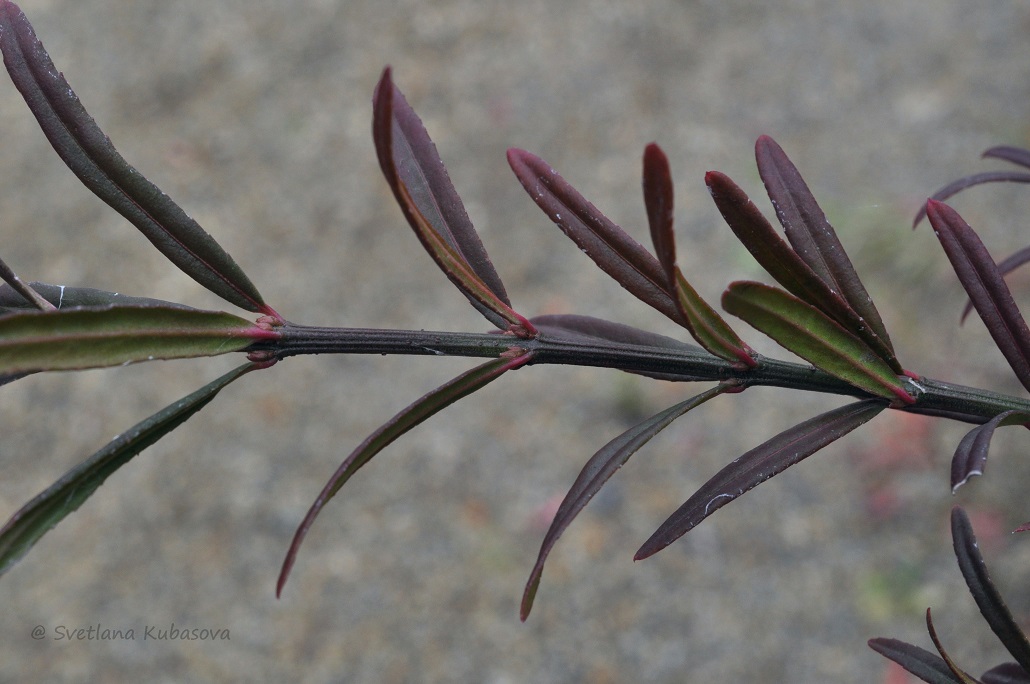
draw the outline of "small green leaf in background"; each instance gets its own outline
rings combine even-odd
[[[226,386],[248,372],[265,367],[269,364],[247,363],[233,370],[134,426],[65,474],[57,481],[15,513],[0,531],[0,575],[5,572],[21,559],[42,536],[80,506],[109,476],[134,457],[172,431],[205,406]]]
[[[31,311],[12,313],[0,317],[0,375],[45,370],[69,370],[115,366],[147,360],[211,356],[243,350],[256,341],[276,338],[278,334],[232,314],[171,306],[113,306],[65,309],[45,312]]]
[[[866,343],[843,328],[820,310],[777,288],[754,282],[733,282],[724,293],[722,303],[726,311],[741,318],[746,322],[767,335],[785,348],[812,363],[816,367],[876,396],[911,404],[916,400],[907,393],[897,375]]]

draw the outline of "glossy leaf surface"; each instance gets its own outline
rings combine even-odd
[[[816,308],[775,287],[753,282],[735,282],[730,285],[722,297],[724,309],[766,334],[782,346],[808,361],[816,367],[876,396],[912,404],[915,400],[903,389],[899,376],[860,339],[849,332]]]
[[[92,288],[62,286],[32,281],[29,285],[57,310],[78,307],[101,307],[110,305],[127,306],[160,306],[190,310],[197,310],[183,305],[157,299],[131,296]],[[21,311],[37,310],[23,296],[5,284],[0,287],[0,314]]]
[[[274,339],[278,334],[257,327],[249,321],[226,313],[162,306],[110,306],[106,307],[62,309],[57,311],[13,313],[0,317],[0,375],[42,370],[69,370],[113,366],[148,360],[211,356],[242,350],[260,339]]]
[[[952,509],[951,524],[955,554],[962,574],[973,597],[989,626],[1015,660],[1025,670],[1030,672],[1030,642],[1019,627],[995,586],[988,573],[968,517],[962,509],[956,506]]]
[[[951,472],[951,485],[953,494],[972,477],[982,475],[984,470],[992,437],[996,428],[1001,425],[1013,425],[1030,422],[1030,414],[1012,410],[1003,412],[985,423],[974,428],[967,433],[960,442],[952,459]]]
[[[790,242],[798,254],[834,292],[839,293],[851,309],[869,326],[894,357],[893,347],[879,313],[859,277],[844,248],[797,168],[778,144],[769,136],[761,136],[756,143],[756,157],[759,171],[779,220]]]
[[[11,517],[0,531],[0,574],[4,573],[23,557],[42,536],[75,510],[112,474],[138,454],[176,428],[205,406],[226,386],[248,372],[264,366],[251,363],[239,367],[158,412],[115,438],[103,448],[67,472],[57,481],[30,501]]]
[[[173,263],[199,283],[231,303],[247,310],[278,316],[264,301],[254,285],[227,252],[171,199],[124,160],[82,105],[37,38],[28,20],[15,3],[0,1],[0,46],[8,72],[58,155],[86,187],[133,224]]]
[[[675,294],[675,300],[682,318],[682,323],[700,345],[714,355],[745,367],[754,367],[757,363],[751,350],[722,318],[696,291],[683,275],[676,263],[676,252],[674,232],[674,192],[668,159],[660,147],[653,143],[646,147],[643,159],[643,193],[650,231],[656,255],[665,275],[665,288]]]
[[[295,534],[282,566],[276,588],[276,596],[280,595],[296,559],[300,546],[311,526],[323,508],[353,475],[383,449],[398,438],[451,404],[480,389],[506,372],[520,367],[531,361],[532,353],[523,353],[512,358],[501,358],[490,361],[464,373],[427,394],[397,414],[363,441],[342,463],[329,480],[310,508]]]
[[[585,465],[560,505],[545,537],[525,588],[520,611],[521,618],[524,622],[530,613],[539,585],[546,560],[550,552],[562,534],[592,498],[627,460],[655,435],[681,416],[717,395],[730,389],[731,385],[720,385],[654,415],[613,439],[592,456]]]
[[[839,294],[830,288],[806,262],[783,240],[742,189],[724,174],[713,171],[706,173],[706,183],[717,206],[727,223],[741,242],[767,272],[789,292],[824,312],[853,334],[860,337],[898,374],[903,372],[891,348],[885,344]]]
[[[1030,332],[997,266],[975,232],[954,209],[943,203],[929,200],[927,210],[930,222],[962,285],[998,347],[1024,387],[1030,389]]]
[[[734,460],[709,480],[678,509],[644,544],[636,553],[635,560],[646,558],[665,548],[717,510],[762,483],[804,459],[868,421],[887,407],[887,403],[875,398],[846,405],[812,418],[783,432]]]
[[[661,264],[643,246],[610,220],[542,159],[524,150],[510,149],[508,153],[509,164],[520,182],[533,200],[556,225],[590,258],[604,271],[635,296],[678,323],[683,322]]]

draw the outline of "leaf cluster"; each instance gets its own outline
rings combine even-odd
[[[55,151],[85,186],[123,216],[184,273],[256,319],[86,288],[25,282],[0,260],[0,382],[6,383],[36,372],[104,367],[152,360],[245,353],[249,361],[134,426],[94,453],[18,510],[0,531],[0,574],[22,558],[39,538],[77,508],[116,470],[203,408],[232,381],[298,353],[429,353],[489,358],[413,402],[379,427],[343,459],[299,524],[282,565],[275,591],[281,593],[307,533],[327,504],[362,466],[409,430],[512,370],[535,364],[560,363],[612,367],[665,380],[706,383],[706,387],[631,427],[589,457],[560,505],[544,538],[524,589],[520,617],[527,619],[540,588],[545,562],[563,533],[608,480],[656,434],[713,399],[761,385],[831,393],[855,399],[786,429],[733,460],[685,500],[634,554],[637,560],[656,554],[727,504],[890,409],[940,416],[976,424],[957,447],[952,467],[953,490],[984,471],[990,440],[998,426],[1030,424],[1030,401],[922,378],[902,366],[883,320],[835,232],[796,166],[773,138],[761,136],[754,145],[757,168],[783,236],[735,181],[715,170],[703,178],[724,221],[776,284],[745,281],[728,284],[720,307],[806,362],[802,365],[757,354],[720,313],[697,293],[678,263],[674,227],[674,189],[669,159],[656,143],[644,148],[641,179],[650,250],[591,203],[542,158],[520,148],[507,151],[508,164],[531,199],[575,245],[628,292],[682,328],[682,340],[575,313],[526,317],[515,308],[448,175],[437,148],[386,68],[373,94],[372,136],[380,168],[403,216],[436,265],[494,328],[487,334],[310,327],[291,323],[268,305],[244,271],[196,221],[120,156],[53,64],[23,13],[14,2],[0,0],[0,45],[7,70]],[[1030,332],[1004,280],[1005,273],[1030,260],[1030,247],[996,264],[974,231],[943,201],[960,190],[989,181],[1030,182],[1026,171],[971,175],[944,188],[928,201],[924,212],[976,310],[1018,379],[1030,390]],[[987,577],[967,519],[959,509],[952,517],[956,553],[974,599],[1017,662],[985,673],[983,682],[1026,681],[1030,650]],[[928,613],[927,621],[941,658],[899,642],[875,639],[870,645],[929,682],[976,682],[952,663],[937,640]],[[989,150],[986,155],[1030,169],[1030,151],[1006,147]]]

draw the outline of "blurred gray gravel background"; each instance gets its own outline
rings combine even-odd
[[[1003,657],[964,589],[950,550],[946,511],[957,500],[973,510],[990,566],[1024,621],[1030,545],[1003,532],[1028,519],[1026,436],[999,432],[988,475],[953,498],[947,490],[947,461],[964,427],[889,414],[724,510],[658,557],[633,564],[635,548],[721,464],[837,400],[758,389],[715,401],[660,435],[615,477],[558,544],[528,623],[516,617],[523,585],[553,509],[591,453],[634,422],[699,390],[600,370],[532,367],[510,375],[404,437],[349,483],[313,528],[281,600],[274,599],[274,580],[295,526],[334,468],[364,436],[412,400],[474,363],[466,359],[356,357],[294,359],[240,381],[181,429],[121,471],[0,582],[0,681],[619,682],[883,682],[888,664],[864,645],[872,636],[896,636],[929,647],[921,613],[931,604],[943,638],[964,665],[977,673]],[[642,146],[657,139],[675,167],[680,263],[695,286],[713,302],[729,280],[762,276],[716,215],[703,185],[703,172],[717,168],[738,180],[771,216],[754,169],[752,145],[759,133],[775,136],[803,171],[877,300],[905,366],[926,375],[1021,392],[978,321],[955,327],[963,296],[930,230],[908,227],[920,200],[952,177],[994,166],[976,160],[986,146],[1030,143],[1030,5],[1020,2],[737,0],[702,1],[296,0],[24,0],[23,6],[58,66],[125,157],[181,203],[235,256],[274,307],[296,323],[485,331],[488,327],[422,253],[378,173],[370,138],[370,92],[386,63],[427,125],[516,305],[525,314],[576,312],[683,335],[608,280],[531,204],[506,166],[503,151],[513,145],[541,154],[619,224],[646,239],[639,180]],[[221,302],[167,264],[132,228],[83,189],[53,154],[12,85],[0,78],[0,233],[3,256],[23,277],[222,307]],[[215,359],[32,377],[2,389],[0,511],[7,515],[112,436],[220,374],[239,359]],[[1026,243],[1026,188],[995,187],[973,190],[956,204],[999,258]],[[170,629],[229,629],[231,641],[144,640],[145,628]],[[134,639],[67,640],[60,629],[134,629]],[[743,331],[761,351],[776,351],[754,331]]]

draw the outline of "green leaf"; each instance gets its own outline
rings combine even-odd
[[[769,274],[789,292],[821,310],[853,334],[861,338],[900,375],[903,371],[892,350],[844,299],[841,294],[835,291],[783,240],[742,189],[724,174],[712,170],[706,174],[705,179],[713,199],[727,223],[741,242]]]
[[[268,365],[248,363],[233,370],[158,412],[117,437],[100,450],[67,472],[57,481],[30,501],[12,516],[0,531],[0,574],[4,573],[23,557],[42,536],[75,510],[114,472],[138,454],[165,436],[205,406],[226,386],[248,372]]]
[[[227,252],[195,221],[157,187],[126,162],[86,110],[61,73],[55,67],[22,11],[11,1],[0,4],[0,45],[7,70],[55,151],[85,186],[134,225],[172,262],[196,281],[229,302],[250,311],[278,316],[263,300],[256,288]]]
[[[734,282],[724,293],[722,303],[726,311],[741,318],[814,366],[874,395],[908,404],[914,403],[915,399],[905,391],[899,378],[881,357],[876,354],[865,342],[849,332],[818,309],[777,288],[754,282]]]
[[[756,354],[692,287],[682,274],[678,266],[674,266],[678,304],[691,334],[698,343],[711,353],[744,368],[755,368],[758,364],[755,358]]]
[[[798,254],[834,292],[838,293],[864,323],[862,331],[870,330],[870,344],[874,340],[891,354],[884,359],[894,367],[894,350],[880,315],[834,230],[796,167],[779,145],[770,136],[760,136],[756,143],[756,158],[759,171],[780,222],[789,240]]]
[[[283,563],[276,588],[276,596],[280,595],[296,559],[300,546],[319,513],[354,473],[395,440],[451,404],[480,389],[506,372],[523,366],[532,359],[532,353],[513,349],[512,356],[495,359],[470,370],[428,393],[401,411],[365,439],[341,464],[329,480],[308,511],[295,534]]]
[[[278,333],[258,327],[253,323],[232,314],[170,306],[109,306],[92,308],[76,308],[42,312],[35,311],[13,313],[0,317],[0,375],[43,370],[70,370],[122,365],[146,360],[211,356],[242,350],[258,340],[276,338]]]
[[[669,163],[665,154],[657,144],[651,143],[645,149],[643,160],[643,174],[642,185],[645,205],[652,240],[658,260],[666,276],[665,288],[674,298],[682,318],[677,319],[700,345],[712,354],[743,367],[752,368],[757,365],[753,352],[721,317],[696,291],[685,278],[676,263],[676,250],[673,226],[674,220],[674,193]]]

